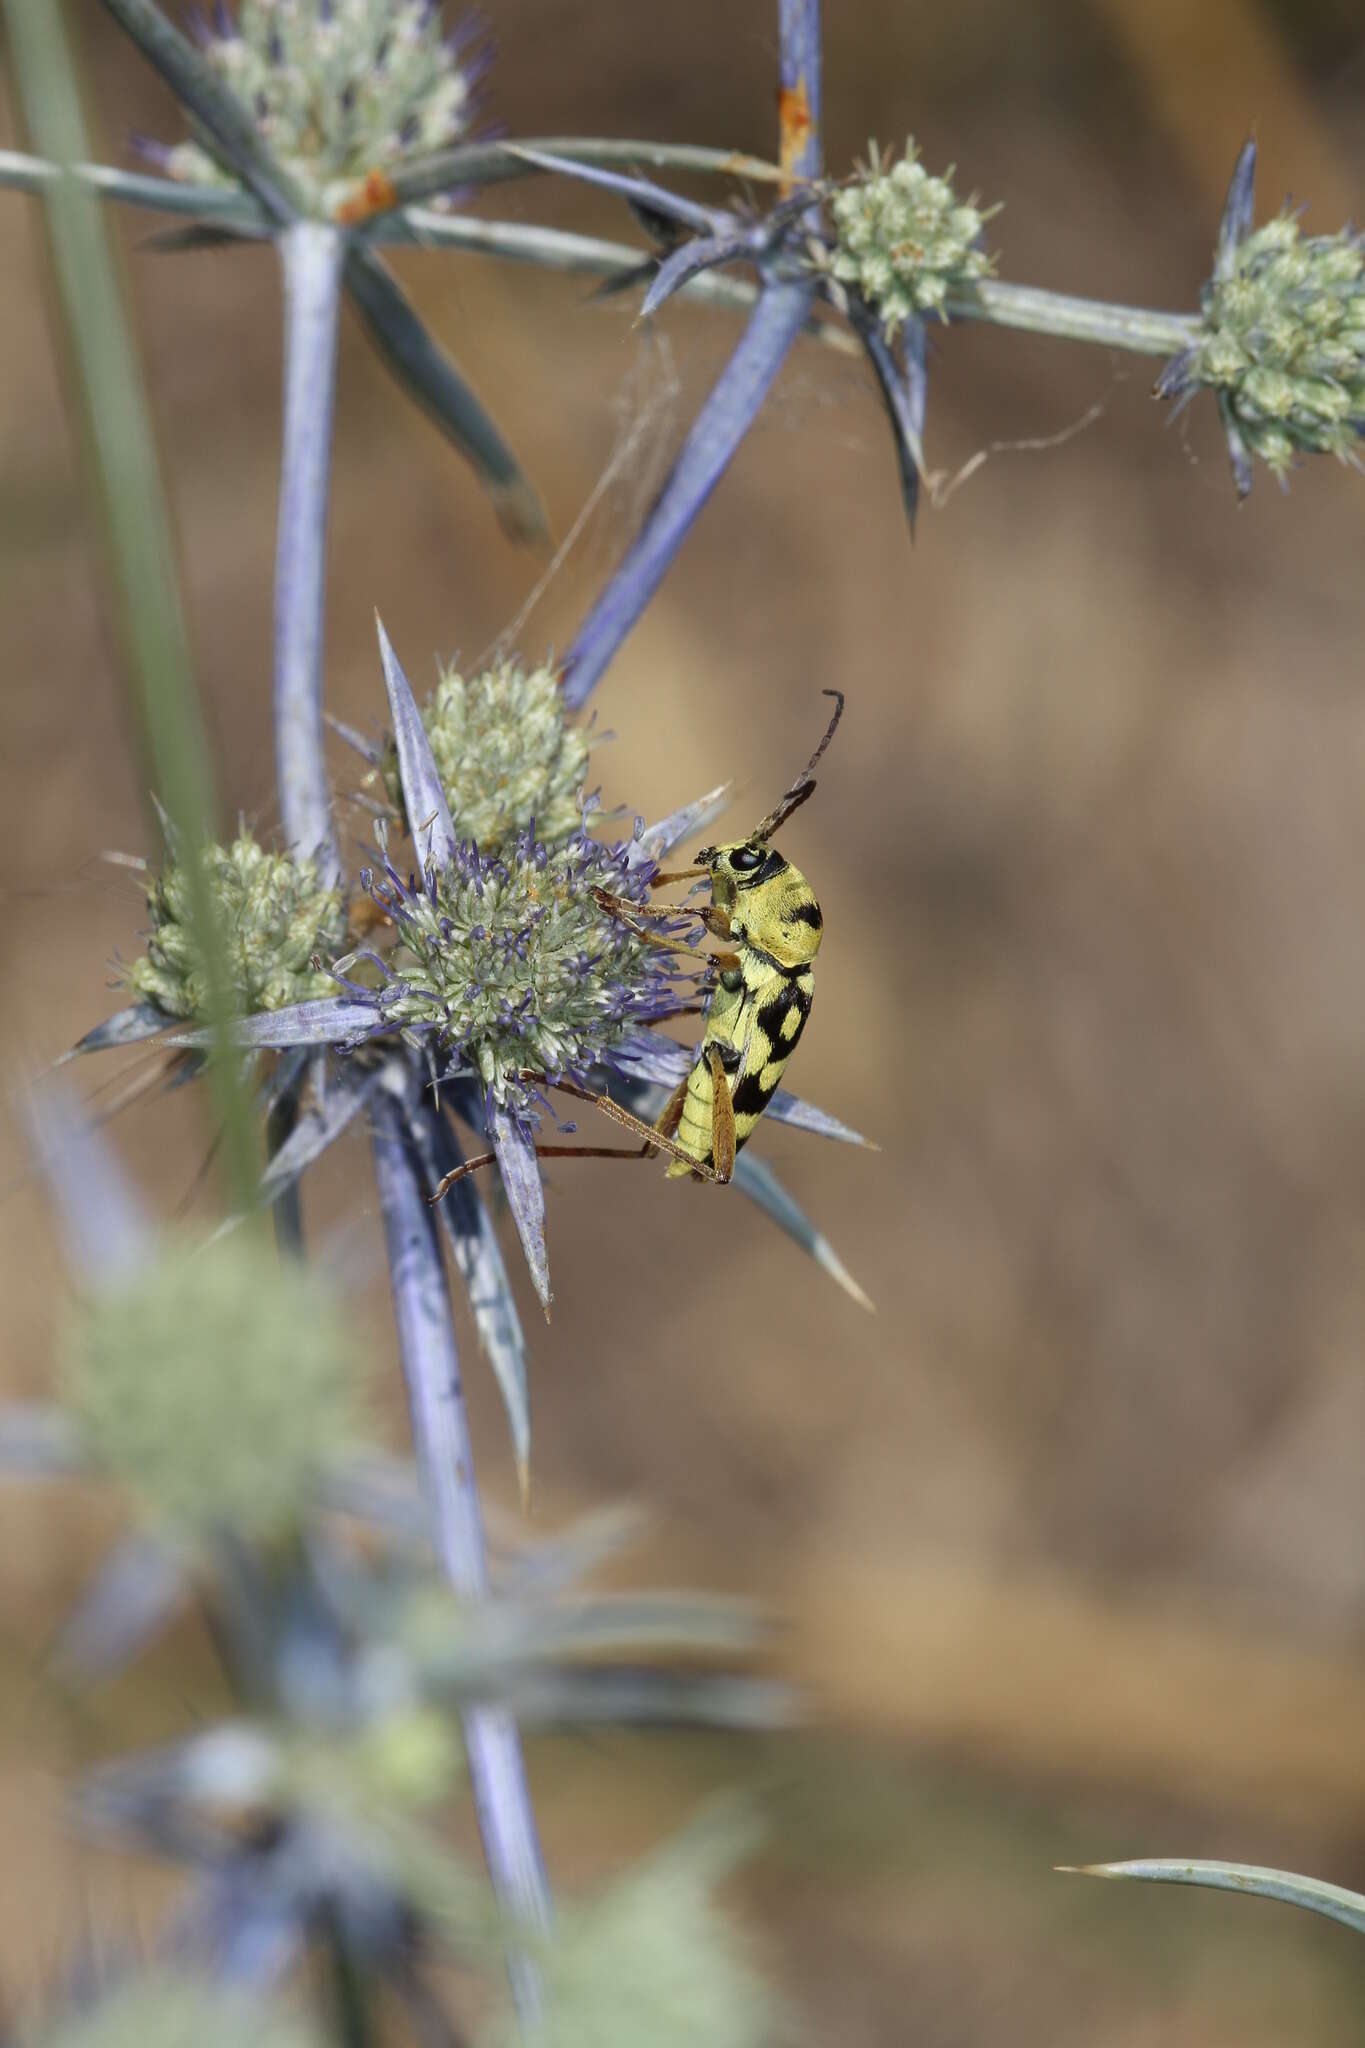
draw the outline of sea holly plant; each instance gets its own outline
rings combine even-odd
[[[907,513],[913,522],[924,476],[927,331],[964,318],[1169,359],[1157,395],[1219,391],[1241,493],[1258,454],[1279,474],[1300,453],[1349,451],[1357,434],[1359,369],[1352,235],[1312,239],[1289,253],[1279,229],[1232,262],[1249,231],[1254,145],[1243,151],[1202,313],[1165,312],[1080,298],[1001,279],[982,235],[991,213],[921,164],[912,142],[894,163],[875,148],[851,178],[830,179],[822,162],[820,26],[810,0],[781,0],[779,163],[745,153],[630,139],[567,137],[492,142],[463,139],[483,58],[439,43],[430,8],[416,0],[380,0],[345,8],[325,0],[219,8],[199,50],[153,0],[103,0],[180,97],[197,139],[162,145],[160,178],[89,166],[80,172],[99,193],[177,216],[191,235],[274,238],[286,270],[286,439],[281,491],[276,728],[286,833],[294,849],[326,859],[320,737],[321,591],[337,306],[344,289],[397,377],[475,466],[510,531],[532,537],[543,525],[535,494],[449,357],[423,328],[378,253],[394,243],[472,250],[646,287],[640,311],[653,317],[677,291],[752,310],[743,338],[689,431],[655,504],[564,655],[564,690],[581,705],[648,603],[803,333],[865,353],[887,410]],[[451,196],[554,170],[616,190],[656,239],[645,249],[457,211]],[[778,194],[769,208],[688,200],[640,173],[647,167],[723,177]],[[37,157],[0,157],[0,182],[46,190],[58,170]],[[354,83],[367,52],[383,52],[368,93]],[[847,330],[822,317],[822,303],[845,315]]]
[[[373,1450],[366,1366],[331,1291],[302,1262],[274,1257],[257,1224],[216,1241],[158,1235],[104,1142],[51,1087],[34,1107],[34,1144],[57,1206],[81,1303],[69,1319],[59,1406],[0,1410],[0,1466],[12,1476],[99,1476],[119,1487],[136,1518],[58,1636],[56,1662],[63,1679],[91,1681],[124,1667],[189,1600],[205,1610],[232,1710],[174,1742],[97,1767],[78,1787],[77,1814],[86,1830],[183,1864],[188,1878],[150,1975],[118,1982],[90,2007],[107,2027],[156,1997],[165,1971],[262,1995],[311,1950],[330,1961],[341,2032],[382,1996],[431,2022],[442,2007],[428,1971],[445,1957],[497,1988],[505,1966],[524,2013],[534,2005],[550,2027],[580,2024],[582,1943],[616,1912],[643,1913],[641,1970],[667,1930],[649,1909],[658,1870],[620,1879],[600,1906],[576,1908],[558,1934],[532,1932],[443,1841],[437,1822],[478,1782],[475,1764],[501,1726],[677,1723],[733,1729],[773,1727],[790,1717],[785,1688],[745,1666],[763,1641],[757,1618],[742,1604],[697,1594],[595,1593],[584,1579],[614,1558],[632,1523],[606,1516],[502,1560],[490,1587],[458,1598],[435,1570],[421,1493],[406,1465]],[[710,1885],[737,1847],[732,1842],[689,1907],[716,1936],[711,1965],[692,1955],[701,1987],[715,1971],[761,2010],[761,1988],[707,1920]],[[607,2024],[613,1985],[596,1983],[597,2026]],[[709,1995],[699,1987],[690,2010],[699,2025]],[[663,1862],[692,1867],[681,1843]],[[677,1986],[658,1986],[661,2011]]]
[[[1277,471],[1309,451],[1351,456],[1360,427],[1359,245],[1353,236],[1304,240],[1292,221],[1252,227],[1252,151],[1243,154],[1201,311],[1170,314],[1064,296],[1000,279],[978,205],[907,152],[832,179],[823,160],[820,15],[816,0],[779,0],[778,158],[619,138],[478,139],[470,132],[483,60],[477,43],[448,43],[436,0],[252,0],[214,8],[198,44],[156,0],[103,0],[179,100],[185,125],[150,151],[162,175],[89,165],[57,7],[4,0],[34,154],[0,157],[0,181],[44,195],[84,396],[148,750],[171,822],[165,869],[152,879],[145,953],[122,977],[132,1002],[81,1041],[86,1053],[165,1033],[176,1077],[207,1071],[235,1167],[224,1239],[176,1251],[174,1285],[149,1281],[146,1226],[98,1157],[68,1202],[106,1297],[63,1413],[9,1416],[6,1455],[35,1468],[115,1473],[143,1503],[136,1537],[110,1561],[63,1647],[76,1664],[105,1669],[131,1653],[192,1586],[214,1601],[243,1707],[236,1723],[96,1783],[87,1810],[208,1873],[182,1943],[221,1977],[271,1982],[321,1929],[332,1946],[342,2035],[367,2038],[357,1982],[383,1978],[439,2040],[413,1940],[441,1922],[477,1947],[479,1884],[394,1815],[404,1784],[422,1814],[448,1791],[453,1716],[521,2028],[560,2040],[699,2039],[747,2048],[766,2021],[736,1972],[708,2007],[685,2003],[724,1941],[693,1878],[658,1916],[687,1940],[666,1954],[629,1910],[596,1921],[587,1972],[563,1961],[523,1759],[518,1724],[567,1699],[550,1619],[510,1620],[500,1604],[474,1473],[444,1252],[449,1251],[504,1398],[523,1477],[530,1455],[527,1349],[497,1233],[472,1177],[465,1136],[490,1144],[539,1299],[551,1299],[540,1166],[564,1102],[584,1094],[648,1119],[690,1064],[690,1049],[658,1027],[705,1007],[687,902],[645,941],[593,891],[644,909],[661,861],[717,813],[721,790],[612,842],[583,799],[588,734],[572,722],[659,586],[800,338],[865,353],[887,410],[908,514],[921,497],[928,337],[966,318],[1168,358],[1161,395],[1216,391],[1242,488],[1254,456]],[[447,351],[424,327],[383,261],[384,248],[481,251],[643,289],[641,315],[657,319],[674,293],[744,309],[746,328],[621,561],[559,662],[446,677],[420,708],[381,628],[391,739],[368,751],[381,813],[378,857],[362,876],[342,862],[325,751],[323,620],[338,321],[349,300],[393,374],[465,458],[513,539],[543,530],[535,489]],[[275,569],[274,716],[282,849],[214,838],[211,779],[197,726],[155,462],[95,197],[158,209],[178,223],[169,245],[271,240],[284,277],[284,414]],[[375,1570],[317,1521],[311,1507],[356,1487],[350,1404],[300,1430],[273,1401],[330,1399],[342,1350],[326,1309],[293,1266],[257,1286],[259,1207],[289,1200],[308,1165],[357,1124],[370,1138],[418,1476],[396,1513],[424,1550]],[[629,203],[647,241],[617,244],[462,210],[481,187],[551,173],[595,182]],[[743,1153],[734,1180],[859,1299],[832,1249],[756,1155]],[[652,1984],[682,1987],[668,2014],[636,2004],[624,2035],[579,1995],[597,1970],[620,1989],[633,1950]],[[215,1390],[209,1425],[161,1405],[205,1316],[220,1329],[200,1361]],[[258,1494],[250,1460],[207,1457],[242,1424],[285,1462]],[[778,1090],[766,1115],[846,1141],[846,1127]],[[381,1788],[385,1827],[336,1799],[338,1785]],[[659,182],[670,171],[729,181],[699,203]],[[617,1704],[643,1701],[638,1673],[605,1665]],[[267,1127],[264,1171],[241,1100],[248,1086]],[[159,1481],[168,1442],[203,1479]],[[432,1579],[446,1605],[431,1639]]]
[[[465,1604],[489,1600],[490,1565],[464,1409],[442,1240],[448,1245],[507,1400],[522,1468],[530,1450],[525,1347],[496,1236],[475,1189],[462,1182],[436,1211],[428,1199],[461,1159],[450,1112],[462,1097],[492,1135],[539,1288],[548,1299],[541,1196],[530,1117],[502,1035],[523,1034],[537,993],[578,1003],[586,987],[598,1016],[590,1041],[534,1045],[546,1059],[615,1053],[618,1066],[593,1069],[596,1086],[649,1084],[660,1060],[687,1063],[684,1047],[654,1050],[642,1026],[660,1006],[657,967],[623,986],[593,977],[603,964],[549,947],[549,979],[470,1016],[485,1057],[444,1075],[427,1060],[462,1063],[476,1042],[432,1009],[390,1025],[383,1013],[388,988],[418,1004],[417,968],[433,986],[439,957],[385,958],[386,932],[374,933],[368,979],[274,1009],[245,1009],[253,994],[300,970],[291,927],[287,957],[234,983],[224,943],[210,1020],[176,1019],[212,1074],[240,1068],[239,1053],[284,1049],[276,1065],[252,1061],[275,1142],[259,1198],[278,1200],[317,1153],[364,1111],[370,1134],[422,1497],[439,1572]],[[258,223],[285,249],[287,293],[286,402],[276,589],[275,706],[280,803],[297,899],[328,898],[317,924],[325,940],[341,873],[321,745],[321,598],[338,274],[364,302],[378,260],[349,221],[326,219],[269,147],[253,116],[157,7],[121,0],[116,10],[195,113],[197,139],[223,153],[259,211]],[[50,202],[64,305],[76,336],[87,404],[109,400],[136,424],[134,435],[92,437],[105,504],[151,521],[160,511],[115,284],[81,180],[61,172],[37,178]],[[511,1983],[520,2023],[530,2029],[545,2009],[544,1967],[536,1951],[553,1916],[513,1701],[499,1697],[461,1713],[464,1761],[494,1896],[508,1925]],[[424,725],[386,645],[391,718],[414,865],[385,873],[379,888],[411,906],[462,856]],[[54,14],[11,9],[32,133],[60,165],[82,160],[80,115]],[[605,857],[620,888],[645,887],[650,861],[710,814],[703,803],[599,856],[579,828],[571,854],[586,878]],[[274,1873],[233,1865],[228,1900],[245,1901],[248,1926],[225,1960],[290,1952]],[[84,1043],[86,1048],[132,1042],[166,1001],[193,1003],[197,932],[159,967],[176,975]],[[178,1575],[154,1531],[111,1582],[138,1624],[173,1594]],[[120,544],[114,554],[135,624],[167,616],[175,604],[169,547],[152,559]],[[530,839],[530,822],[499,858],[525,914],[557,848]],[[454,403],[426,337],[398,320],[399,356],[433,402]],[[207,932],[234,908],[214,891],[215,841],[184,862]],[[175,858],[191,843],[186,820],[211,816],[211,793],[182,781],[172,813]],[[129,643],[136,672],[161,675],[162,646],[136,632]],[[508,923],[508,958],[530,961],[540,925]],[[308,1085],[312,1099],[287,1136],[274,1112]],[[464,859],[473,893],[490,883],[486,856],[470,847]],[[794,1216],[766,1188],[761,1196],[790,1229]],[[849,1135],[815,1113],[793,1112],[836,1135]],[[148,942],[162,941],[177,921],[163,917]],[[194,190],[217,205],[225,194],[208,184]],[[219,211],[217,227],[234,233],[241,223]],[[114,1436],[87,1439],[107,1458]],[[253,938],[268,937],[269,917],[251,924]],[[227,1906],[215,1897],[209,1915],[217,1927]],[[319,949],[306,971],[334,966]],[[567,914],[553,932],[576,937]],[[629,950],[613,931],[609,951]]]
[[[452,781],[434,751],[456,702],[447,680],[423,714],[382,624],[378,632],[394,738],[382,758],[395,762],[402,816],[417,821],[410,866],[401,866],[380,823],[381,861],[359,875],[379,923],[375,939],[332,963],[335,992],[243,1017],[235,1036],[249,1049],[294,1052],[331,1046],[348,1057],[320,1108],[279,1151],[267,1175],[268,1192],[279,1193],[367,1101],[386,1046],[417,1051],[421,1086],[400,1091],[425,1160],[454,1163],[451,1111],[491,1141],[536,1291],[548,1311],[550,1286],[537,1146],[553,1089],[629,1102],[640,1086],[670,1087],[688,1070],[690,1050],[654,1027],[698,1010],[706,992],[683,941],[698,934],[686,904],[642,935],[600,904],[598,890],[646,909],[660,861],[719,812],[723,789],[612,845],[592,835],[580,800],[574,831],[541,837],[533,805],[551,792],[533,760],[517,790],[507,771],[526,694],[524,672],[507,663],[475,701],[503,705],[501,729],[484,718]],[[532,724],[533,752],[542,762],[585,761],[584,741],[555,699]],[[736,1177],[859,1298],[864,1298],[794,1203],[773,1201],[764,1177]],[[767,1114],[829,1137],[862,1142],[838,1120],[779,1090]],[[510,1404],[518,1457],[528,1455],[524,1389],[519,1371]],[[450,796],[499,829],[485,854]],[[172,1035],[172,1043],[205,1044],[202,1031]]]

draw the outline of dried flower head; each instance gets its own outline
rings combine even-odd
[[[100,1991],[83,2007],[24,2036],[36,2048],[188,2048],[239,2048],[248,2040],[254,2048],[320,2048],[320,2038],[308,2023],[281,2006],[258,2001],[237,1990],[186,1974],[161,1972],[128,1978]]]
[[[493,856],[521,832],[532,831],[550,846],[567,838],[580,824],[589,750],[586,732],[567,720],[560,681],[549,667],[527,668],[508,658],[467,679],[451,668],[422,707],[422,719],[457,832]],[[391,741],[381,766],[386,790],[395,806],[403,803],[396,748]]]
[[[1229,243],[1217,274],[1203,290],[1201,327],[1193,345],[1168,366],[1157,386],[1160,396],[1182,398],[1202,387],[1217,393],[1231,437],[1282,477],[1299,453],[1327,453],[1358,463],[1358,443],[1365,430],[1365,238],[1349,230],[1321,238],[1302,235],[1297,217],[1285,214]],[[1239,473],[1239,485],[1249,488],[1249,466]]]
[[[315,864],[265,850],[245,829],[230,847],[212,845],[205,851],[220,927],[224,933],[236,1007],[242,1014],[270,1010],[335,991],[332,978],[312,967],[312,958],[333,959],[344,945],[345,917],[341,893],[321,884]],[[207,1014],[209,985],[202,949],[193,929],[190,878],[184,863],[172,854],[162,871],[149,882],[147,898],[152,921],[145,954],[127,968],[123,978],[130,991],[171,1018],[198,1018]]]
[[[998,208],[982,212],[974,200],[959,201],[951,183],[951,169],[945,177],[933,177],[923,168],[913,143],[908,143],[903,159],[884,171],[875,144],[870,146],[869,163],[852,182],[833,193],[830,203],[836,238],[826,262],[835,280],[854,289],[878,314],[889,336],[914,315],[944,315],[948,296],[989,274],[993,263],[979,245],[985,223]]]
[[[468,130],[479,62],[462,62],[457,40],[444,37],[438,0],[239,0],[235,17],[223,3],[216,6],[205,49],[215,68],[253,115],[265,143],[325,212],[330,212],[355,182],[407,155],[432,153],[455,143]],[[209,150],[189,142],[168,154],[168,171],[189,182],[223,182],[224,175]]]
[[[644,904],[652,864],[631,862],[631,848],[597,843],[581,825],[557,846],[520,832],[497,859],[486,859],[470,841],[460,844],[450,862],[405,880],[387,860],[380,876],[367,869],[360,879],[398,931],[398,949],[383,963],[384,986],[372,992],[379,1030],[399,1028],[430,1040],[446,1068],[459,1067],[478,1075],[489,1101],[521,1118],[533,1119],[537,1077],[585,1080],[594,1064],[608,1063],[628,1028],[676,1011],[678,968],[665,952],[642,939],[597,905],[595,887]]]
[[[64,1393],[94,1457],[129,1487],[152,1519],[185,1535],[227,1524],[245,1535],[268,1535],[292,1524],[322,1467],[358,1439],[363,1425],[363,1387],[346,1328],[321,1279],[300,1264],[282,1261],[244,1229],[207,1247],[174,1242],[122,1284],[105,1289],[88,1305],[68,1347]]]

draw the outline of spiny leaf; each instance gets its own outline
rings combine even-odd
[[[466,458],[488,491],[501,524],[512,539],[523,542],[541,541],[547,530],[540,499],[492,420],[455,365],[428,332],[395,279],[372,249],[353,246],[348,256],[344,281],[375,345],[402,386]]]
[[[1111,1879],[1149,1881],[1216,1889],[1288,1903],[1335,1920],[1365,1934],[1365,1895],[1319,1880],[1268,1867],[1209,1860],[1141,1859],[1083,1866],[1059,1866],[1063,1871]]]

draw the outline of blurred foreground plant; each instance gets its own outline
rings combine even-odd
[[[159,1250],[129,1191],[48,1098],[41,1140],[93,1298],[68,1381],[69,1410],[10,1414],[0,1449],[26,1469],[106,1471],[136,1494],[141,1525],[108,1561],[61,1642],[70,1670],[116,1668],[193,1592],[211,1617],[235,1711],[221,1725],[95,1773],[81,1800],[86,1820],[183,1860],[195,1875],[166,1960],[260,1990],[311,1945],[331,1958],[338,2032],[363,2041],[380,1985],[431,2040],[454,2038],[426,1966],[437,1951],[472,1973],[506,1960],[522,2031],[553,2042],[756,2043],[770,2010],[711,1894],[720,1848],[684,1846],[586,1913],[553,1921],[517,1723],[668,1715],[748,1725],[775,1710],[770,1689],[711,1673],[643,1670],[639,1648],[733,1652],[747,1633],[707,1603],[548,1603],[491,1572],[463,1401],[443,1245],[449,1247],[505,1402],[524,1485],[531,1446],[526,1344],[492,1220],[465,1179],[434,1214],[429,1200],[465,1162],[456,1119],[491,1142],[539,1301],[551,1301],[537,1138],[556,1087],[649,1117],[691,1060],[657,1025],[705,1009],[713,984],[686,964],[698,922],[684,905],[653,947],[596,901],[595,886],[641,907],[663,857],[717,813],[723,788],[611,844],[590,830],[587,731],[571,722],[654,594],[801,336],[865,353],[884,401],[910,520],[924,475],[928,326],[968,318],[1169,358],[1161,396],[1216,392],[1241,492],[1257,456],[1279,474],[1309,451],[1354,460],[1362,422],[1361,246],[1354,235],[1305,239],[1289,219],[1253,230],[1251,146],[1240,161],[1200,313],[1173,314],[1091,302],[1000,281],[982,239],[989,215],[907,153],[831,181],[823,159],[820,24],[817,0],[779,0],[778,159],[609,138],[476,141],[468,133],[482,55],[444,40],[434,0],[249,0],[216,9],[197,45],[154,0],[103,0],[182,103],[190,134],[151,148],[169,177],[90,167],[53,0],[4,0],[34,155],[0,157],[0,179],[47,196],[66,313],[76,339],[147,745],[170,820],[167,867],[151,881],[146,952],[122,977],[134,1002],[81,1040],[86,1053],[168,1034],[167,1082],[209,1073],[236,1164],[226,1239]],[[644,317],[680,290],[746,310],[746,328],[644,519],[560,663],[448,676],[420,708],[381,627],[391,738],[363,747],[383,791],[379,865],[351,877],[338,845],[325,749],[323,627],[338,320],[349,298],[391,372],[466,459],[513,539],[543,532],[540,500],[495,424],[402,293],[380,251],[403,241],[487,251],[645,288]],[[216,842],[164,516],[114,276],[94,218],[94,193],[164,210],[187,245],[270,238],[284,281],[284,418],[275,565],[274,722],[283,849]],[[353,1448],[363,1420],[333,1305],[294,1266],[269,1263],[256,1211],[275,1203],[286,1254],[302,1250],[294,1199],[300,1175],[358,1118],[369,1126],[419,1482],[381,1483]],[[590,181],[631,205],[649,246],[624,246],[455,211],[451,195],[546,172]],[[771,1171],[746,1151],[735,1181],[859,1300],[862,1292]],[[467,1782],[492,1888],[453,1857],[434,1823]],[[745,182],[744,197],[707,205],[675,194],[644,171],[693,171]],[[845,1141],[857,1134],[778,1090],[766,1114]],[[256,1173],[246,1091],[265,1124],[270,1161]]]
[[[205,1245],[156,1238],[101,1141],[50,1091],[37,1107],[35,1134],[82,1290],[61,1409],[0,1411],[0,1462],[25,1475],[101,1473],[120,1483],[140,1523],[104,1566],[57,1643],[58,1670],[86,1681],[121,1668],[191,1598],[206,1613],[232,1711],[173,1745],[98,1767],[78,1791],[82,1824],[184,1864],[190,1882],[156,1955],[160,1968],[195,1973],[195,1985],[124,1981],[69,2026],[75,2039],[117,2040],[136,2014],[151,2028],[207,1996],[198,1976],[264,1995],[313,1947],[330,1956],[342,2035],[383,1994],[431,2020],[442,1999],[428,1972],[444,1956],[494,1989],[506,1960],[525,2015],[537,2011],[547,2040],[612,2039],[622,2020],[745,2045],[763,2038],[768,2003],[709,1892],[743,1844],[732,1826],[706,1829],[549,1935],[500,1910],[480,1877],[445,1845],[438,1824],[465,1787],[465,1766],[501,1715],[541,1725],[670,1720],[736,1728],[770,1726],[789,1714],[787,1697],[771,1680],[718,1667],[755,1649],[761,1632],[746,1608],[702,1595],[592,1595],[578,1581],[618,1549],[626,1524],[590,1524],[501,1569],[490,1594],[458,1598],[434,1571],[420,1493],[408,1468],[360,1447],[366,1377],[358,1348],[304,1269],[274,1257],[254,1224]],[[731,2031],[711,2034],[718,2004]]]

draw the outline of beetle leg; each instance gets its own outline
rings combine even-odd
[[[711,872],[708,868],[694,867],[678,871],[656,873],[649,885],[652,889],[670,885],[678,882],[703,878]]]
[[[729,1080],[725,1072],[718,1047],[711,1047],[707,1054],[712,1080],[712,1156],[715,1162],[717,1180],[723,1184],[728,1183],[733,1175],[737,1148],[734,1112]]]
[[[638,920],[642,918],[676,918],[699,922],[714,935],[726,938],[730,936],[729,915],[712,907],[679,909],[669,906],[654,908],[633,904],[602,889],[594,888],[592,893],[598,905],[622,923],[644,942],[665,951],[688,954],[724,966],[739,964],[732,956],[718,956],[651,931]]]
[[[635,1160],[656,1157],[660,1149],[683,1161],[705,1180],[728,1181],[730,1173],[721,1174],[685,1152],[675,1139],[688,1086],[687,1075],[676,1086],[655,1125],[649,1125],[610,1098],[562,1081],[549,1084],[581,1100],[594,1104],[612,1119],[645,1139],[639,1151],[624,1151],[618,1148],[583,1145],[536,1145],[537,1157],[591,1157]],[[497,1160],[495,1152],[486,1152],[463,1162],[444,1177],[427,1200],[433,1205],[441,1200],[454,1184]],[[732,1142],[733,1138],[733,1112],[729,1119]],[[733,1168],[733,1143],[730,1157]]]
[[[648,1124],[608,1096],[594,1093],[564,1079],[547,1084],[576,1098],[593,1104],[610,1118],[643,1138],[654,1150],[662,1150],[689,1167],[702,1178],[719,1183],[723,1178],[715,1169],[685,1150],[666,1130],[660,1127],[673,1109],[672,1097],[658,1126]],[[680,1116],[682,1106],[679,1100],[678,1111]]]

